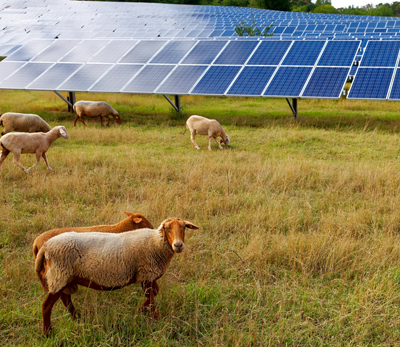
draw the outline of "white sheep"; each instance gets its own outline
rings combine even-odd
[[[79,117],[81,121],[86,127],[83,117],[85,116],[89,118],[95,118],[100,117],[101,121],[101,125],[103,126],[103,117],[108,118],[107,126],[109,125],[110,121],[109,115],[115,119],[116,123],[121,124],[119,113],[114,109],[110,105],[103,101],[84,101],[83,100],[76,102],[73,106],[74,110],[77,114],[74,121],[74,127]]]
[[[48,163],[46,152],[54,141],[61,137],[68,139],[68,135],[65,126],[57,126],[46,133],[19,133],[21,132],[8,133],[0,138],[0,144],[2,148],[2,151],[0,159],[0,166],[11,151],[13,153],[14,163],[27,173],[35,167],[40,161],[42,156],[49,170],[52,170]],[[19,161],[20,155],[26,153],[35,153],[37,162],[33,166],[26,170]]]
[[[209,139],[209,144],[208,149],[211,150],[211,143],[213,138],[218,145],[220,149],[223,149],[219,143],[224,143],[227,147],[230,141],[229,136],[225,132],[220,123],[216,120],[212,119],[208,119],[204,117],[196,115],[191,115],[193,116],[189,117],[186,123],[186,127],[190,130],[191,136],[191,140],[194,147],[199,150],[200,149],[195,140],[196,134],[203,135],[208,135]],[[218,142],[217,137],[221,137],[223,139]],[[186,129],[185,130],[183,133],[185,133]]]
[[[8,112],[0,115],[0,125],[4,128],[1,136],[13,131],[34,133],[32,132],[47,132],[51,130],[51,126],[44,121],[41,117],[35,114],[28,114]]]
[[[42,305],[43,325],[43,333],[48,334],[51,329],[51,313],[54,303],[60,298],[74,319],[77,314],[70,297],[77,289],[77,285],[81,285],[98,290],[112,290],[121,288],[133,283],[140,283],[145,292],[147,300],[140,306],[139,311],[150,305],[152,319],[158,318],[154,305],[154,297],[158,292],[158,286],[156,282],[166,271],[174,253],[180,253],[184,247],[184,238],[185,228],[198,229],[198,227],[187,221],[177,218],[169,218],[161,223],[158,229],[140,229],[118,234],[93,232],[85,233],[68,232],[53,237],[43,244],[38,253],[35,264],[35,269],[44,289],[49,293]]]

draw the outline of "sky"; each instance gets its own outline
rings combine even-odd
[[[382,0],[331,0],[332,6],[336,8],[343,7],[353,6],[356,7],[362,7],[368,4],[373,4],[374,6],[380,3],[391,3],[395,0],[386,1]]]

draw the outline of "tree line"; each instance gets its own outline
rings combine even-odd
[[[400,2],[386,3],[381,3],[375,6],[370,4],[360,7],[348,6],[350,7],[337,8],[333,7],[330,0],[316,0],[315,3],[310,0],[153,0],[112,0],[111,1],[128,2],[138,2],[161,3],[181,4],[202,5],[231,6],[245,7],[265,9],[284,11],[320,13],[354,15],[381,16],[386,16],[391,17],[400,15]],[[99,1],[110,1],[110,0],[96,0]]]

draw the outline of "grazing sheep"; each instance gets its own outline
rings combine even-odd
[[[194,147],[199,150],[200,149],[195,140],[196,134],[203,135],[208,135],[209,139],[209,144],[208,149],[211,150],[211,144],[213,137],[220,149],[223,149],[220,143],[224,143],[226,146],[229,145],[230,140],[228,135],[225,132],[219,122],[213,119],[208,119],[204,117],[196,115],[191,115],[193,116],[189,117],[186,123],[186,127],[190,130],[191,136],[191,140]],[[217,140],[218,136],[222,138],[219,143]],[[186,129],[185,130],[183,133],[185,133]]]
[[[74,127],[79,117],[81,121],[86,127],[83,117],[85,116],[89,118],[95,118],[100,117],[101,121],[101,125],[103,126],[103,117],[108,118],[107,127],[110,122],[110,115],[115,119],[116,123],[121,124],[119,113],[114,109],[110,105],[103,101],[82,101],[84,100],[76,102],[72,107],[77,114],[74,121]]]
[[[187,221],[177,218],[169,218],[161,223],[158,229],[141,229],[118,234],[106,233],[81,233],[69,232],[53,237],[45,243],[38,252],[35,264],[35,269],[44,289],[49,293],[42,305],[43,327],[43,333],[48,334],[51,330],[51,313],[53,305],[60,298],[74,320],[76,312],[70,297],[63,292],[65,288],[72,288],[77,285],[81,285],[98,290],[112,290],[121,288],[133,283],[141,283],[147,299],[138,309],[141,310],[150,305],[152,319],[158,318],[154,305],[154,297],[158,292],[158,287],[155,282],[164,274],[168,267],[174,253],[180,253],[184,247],[185,228],[198,229],[198,227]]]
[[[55,236],[63,233],[73,231],[82,233],[83,232],[95,232],[116,233],[120,233],[133,230],[147,228],[153,229],[153,225],[142,215],[137,213],[134,214],[126,211],[124,212],[128,217],[116,224],[112,225],[101,225],[86,227],[72,227],[52,229],[45,232],[38,236],[34,241],[33,248],[33,252],[35,259],[39,250],[46,241]]]
[[[19,166],[23,171],[27,173],[35,167],[40,161],[40,157],[42,156],[49,170],[52,170],[47,161],[46,152],[54,141],[61,137],[68,139],[68,135],[65,126],[57,126],[46,133],[21,133],[17,132],[13,133],[8,133],[0,138],[0,144],[2,148],[2,151],[0,159],[0,166],[11,151],[13,154],[15,165]],[[35,153],[37,162],[33,166],[26,170],[19,161],[20,155],[26,153]]]
[[[4,135],[13,131],[22,132],[27,132],[31,133],[36,132],[47,132],[51,130],[51,126],[46,123],[41,117],[35,114],[31,114],[15,113],[7,112],[0,116],[0,125],[4,128],[2,134],[0,135]]]

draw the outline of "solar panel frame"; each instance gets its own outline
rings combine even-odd
[[[393,67],[358,67],[354,80],[351,85],[347,98],[349,100],[353,99],[368,100],[386,100],[391,86],[395,70],[397,70]],[[357,90],[359,83],[363,83],[367,85],[372,87],[368,89]],[[382,85],[382,81],[385,83],[386,87],[384,85],[384,88],[377,97],[374,96]]]

